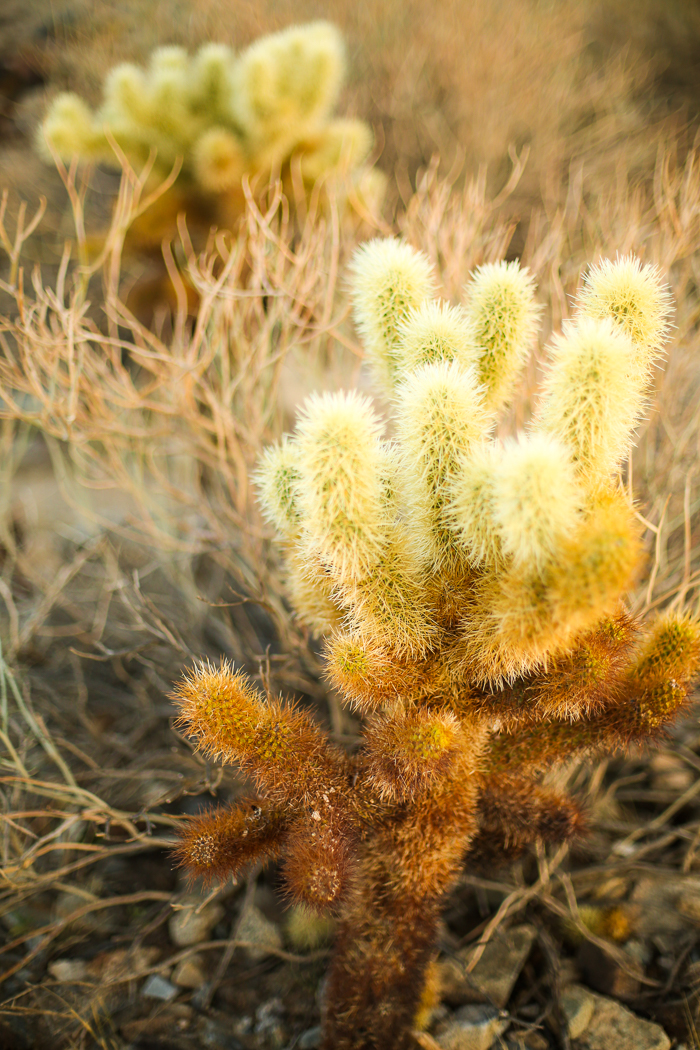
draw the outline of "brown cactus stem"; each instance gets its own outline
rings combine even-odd
[[[419,1006],[428,966],[434,954],[440,910],[438,899],[410,903],[397,894],[388,892],[379,885],[368,885],[359,880],[343,912],[327,987],[327,1001],[322,1050],[415,1050],[417,1045],[411,1033]]]
[[[464,853],[477,827],[477,787],[473,768],[474,751],[462,756],[455,773],[421,798],[391,808],[380,826],[372,828],[360,845],[358,860],[340,916],[339,930],[328,984],[322,1050],[408,1050],[417,1046],[412,1034],[429,966],[435,950],[441,901],[459,873]]]
[[[505,775],[483,778],[479,798],[479,832],[470,843],[467,863],[470,869],[486,870],[501,867],[537,841],[557,845],[579,838],[586,834],[586,821],[580,805],[567,795],[541,786],[532,778]]]

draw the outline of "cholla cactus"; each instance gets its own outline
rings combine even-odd
[[[181,47],[160,47],[152,53],[146,71],[132,64],[120,64],[106,76],[103,103],[95,113],[74,93],[61,93],[53,102],[39,134],[39,146],[48,157],[47,143],[62,156],[115,163],[114,141],[131,164],[141,168],[155,149],[155,176],[165,177],[179,159],[182,164],[177,189],[197,193],[218,202],[218,219],[224,223],[233,219],[243,205],[242,177],[289,171],[291,161],[297,160],[302,181],[308,188],[324,175],[339,173],[349,177],[360,197],[373,205],[382,200],[383,176],[365,165],[373,143],[369,126],[358,120],[332,118],[345,73],[344,46],[338,31],[327,22],[316,22],[263,37],[239,54],[224,44],[207,44],[192,57]],[[172,195],[174,217],[186,202],[177,192]],[[159,220],[156,240],[159,246],[163,222]]]
[[[189,823],[179,855],[200,876],[237,872],[254,858],[281,855],[288,893],[297,903],[338,912],[339,931],[327,991],[323,1046],[328,1050],[405,1050],[431,985],[440,902],[466,858],[504,858],[536,840],[561,843],[580,832],[584,819],[575,801],[540,784],[541,773],[574,757],[611,751],[660,735],[682,708],[700,661],[700,624],[672,611],[644,628],[631,617],[622,600],[640,565],[641,542],[632,506],[617,474],[645,406],[651,365],[663,347],[670,301],[655,270],[630,258],[603,264],[587,276],[576,317],[553,342],[539,402],[528,430],[502,442],[492,436],[497,411],[511,396],[538,326],[532,279],[514,263],[483,267],[475,274],[462,307],[432,301],[434,282],[428,260],[402,243],[375,240],[358,251],[353,267],[356,314],[375,377],[396,408],[392,440],[367,399],[354,392],[312,396],[302,411],[297,433],[265,453],[258,475],[262,501],[289,554],[292,601],[308,627],[326,634],[327,675],[344,700],[365,718],[363,747],[354,755],[343,754],[295,705],[261,696],[239,671],[200,666],[177,690],[182,724],[208,753],[237,764],[254,780],[260,798]]]

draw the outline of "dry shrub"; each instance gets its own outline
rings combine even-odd
[[[9,278],[1,287],[13,306],[0,324],[3,418],[42,433],[67,498],[84,503],[78,489],[116,489],[121,502],[118,524],[124,536],[150,540],[170,561],[208,552],[248,590],[260,594],[265,585],[260,531],[252,527],[249,472],[262,445],[278,433],[295,387],[306,390],[320,366],[329,369],[339,360],[338,338],[354,348],[342,331],[347,307],[339,296],[338,281],[351,237],[333,206],[323,215],[314,201],[301,228],[290,225],[287,203],[276,185],[261,208],[249,193],[246,223],[237,236],[213,235],[207,251],[196,257],[183,224],[180,246],[164,245],[165,262],[175,291],[174,311],[161,310],[153,332],[138,323],[119,298],[121,248],[130,221],[151,202],[143,192],[147,174],[125,173],[111,230],[100,258],[90,264],[84,226],[85,183],[78,187],[73,170],[64,173],[76,224],[78,265],[71,261],[71,247],[67,245],[54,287],[46,287],[38,270],[32,274],[30,289],[20,262],[21,247],[40,215],[23,227],[21,218],[12,236],[0,225],[0,236],[9,258]],[[189,319],[188,293],[179,269],[200,298],[196,321]],[[92,500],[93,517],[104,526],[115,523],[102,514],[100,498]]]

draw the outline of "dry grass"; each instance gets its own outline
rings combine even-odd
[[[0,287],[13,303],[12,311],[0,324],[3,418],[21,434],[28,428],[42,435],[66,498],[87,510],[85,490],[116,490],[121,501],[118,524],[102,515],[99,495],[92,500],[92,518],[101,525],[116,525],[130,539],[149,538],[172,563],[206,551],[247,590],[262,596],[265,587],[260,530],[255,528],[249,472],[262,445],[278,433],[295,391],[302,391],[358,352],[344,329],[349,306],[339,298],[338,281],[346,260],[350,237],[332,204],[323,215],[314,200],[301,229],[290,224],[286,202],[276,185],[262,203],[250,196],[247,222],[237,237],[214,235],[205,254],[196,257],[183,224],[181,244],[163,248],[175,301],[173,314],[161,307],[152,330],[142,326],[121,302],[120,254],[127,227],[153,199],[142,195],[146,176],[125,173],[111,229],[99,258],[91,263],[84,225],[85,182],[76,186],[75,171],[63,173],[74,211],[77,239],[65,249],[54,287],[45,287],[38,271],[26,276],[21,263],[22,245],[36,227],[40,213],[24,225],[21,213],[11,235],[0,212],[0,239],[8,255],[9,277]],[[200,299],[195,322],[189,317],[188,292],[192,288]],[[6,485],[13,469],[6,459]]]
[[[47,253],[66,223],[52,209],[28,240],[32,223],[11,195],[0,229],[7,264],[2,282],[0,480],[0,673],[2,869],[0,920],[6,930],[0,1035],[12,1046],[115,1047],[140,1043],[136,1024],[166,1018],[166,1045],[199,1047],[215,1011],[180,1013],[135,997],[144,974],[168,971],[193,949],[174,949],[165,930],[172,906],[185,898],[165,852],[179,814],[239,791],[238,779],[201,761],[170,729],[167,693],[181,666],[198,655],[226,655],[246,665],[267,687],[301,692],[341,740],[351,744],[355,726],[321,684],[314,647],[290,618],[249,481],[258,450],[287,426],[299,398],[316,386],[354,385],[360,363],[342,276],[358,232],[316,207],[294,228],[276,186],[262,202],[252,197],[239,235],[213,237],[203,256],[192,251],[186,233],[165,255],[179,298],[146,329],[123,306],[137,267],[120,277],[126,227],[144,203],[144,181],[127,172],[102,256],[90,260],[88,183],[63,171],[71,207],[72,244],[55,268],[33,273],[30,260]],[[582,267],[599,256],[632,250],[666,271],[678,306],[669,363],[657,378],[657,401],[639,437],[627,478],[646,523],[650,570],[632,601],[640,614],[669,604],[698,610],[700,477],[695,471],[700,435],[699,313],[700,162],[664,101],[644,95],[645,85],[662,84],[662,53],[680,32],[667,18],[659,58],[647,59],[641,29],[623,53],[612,46],[629,24],[622,4],[606,25],[610,44],[594,53],[594,4],[465,3],[441,0],[438,12],[421,4],[365,4],[337,11],[351,44],[353,106],[384,134],[382,166],[395,174],[393,227],[434,259],[446,296],[455,299],[473,266],[518,253],[536,274],[547,327],[513,418],[526,418],[547,336],[569,314]],[[541,966],[525,975],[514,1011],[528,1026],[552,1018],[565,921],[637,981],[633,1003],[689,1042],[698,1016],[694,926],[668,946],[669,965],[641,970],[617,944],[586,929],[577,902],[630,898],[642,878],[693,876],[700,865],[700,739],[693,719],[678,729],[662,753],[676,781],[643,756],[566,772],[595,814],[595,833],[579,852],[538,856],[497,877],[466,876],[450,905],[444,950],[492,936],[501,922],[522,914],[539,926]],[[134,19],[135,3],[100,4],[89,27],[78,19],[49,53],[58,86],[96,86],[106,63],[143,54],[157,43],[225,38],[239,42],[311,13],[304,3],[218,5],[156,2],[146,21]],[[231,1019],[280,993],[299,1030],[314,1023],[313,993],[321,971],[317,958],[279,950],[259,965],[244,957],[236,925],[246,904],[229,889],[221,894],[228,926],[197,949],[207,958],[205,999]],[[86,959],[91,969],[78,981],[53,976],[47,965],[64,957]],[[202,300],[196,319],[188,319],[183,274]],[[33,512],[26,490],[29,476],[40,504]],[[235,950],[229,978],[217,965]],[[674,17],[687,27],[694,17],[689,7]],[[272,1046],[253,1032],[246,1046]],[[253,1007],[235,998],[241,981]],[[309,988],[293,983],[309,971]],[[425,164],[439,150],[442,164]]]

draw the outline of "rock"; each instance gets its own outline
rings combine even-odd
[[[642,939],[648,939],[660,935],[667,939],[680,939],[686,935],[688,927],[688,910],[692,912],[696,907],[693,902],[700,899],[700,879],[696,876],[661,876],[647,875],[638,881],[632,894],[631,901],[638,911],[638,918],[635,929],[635,934]]]
[[[224,915],[224,909],[220,903],[214,902],[202,907],[200,898],[191,898],[180,903],[184,905],[172,914],[168,923],[168,928],[171,940],[177,947],[187,947],[207,940],[211,930]]]
[[[621,966],[599,946],[589,941],[585,941],[578,950],[577,960],[583,977],[590,986],[600,992],[606,992],[621,1000],[632,1000],[640,993],[640,982],[634,975],[635,970],[643,976],[643,968],[632,954],[626,952],[626,969]],[[623,948],[617,949],[624,952]]]
[[[528,955],[536,935],[535,929],[528,925],[521,925],[505,931],[498,931],[486,946],[482,955],[471,973],[466,973],[466,967],[473,956],[474,948],[462,949],[455,957],[441,960],[438,965],[443,999],[454,1004],[481,1002],[489,1002],[501,1009],[505,1006]]]
[[[80,959],[60,959],[48,964],[48,972],[57,980],[63,982],[78,981],[83,981],[88,975],[88,970],[86,962]]]
[[[172,982],[179,987],[188,988],[200,988],[207,978],[203,966],[203,960],[201,954],[195,954],[181,961],[176,967],[171,976]]]
[[[141,992],[142,996],[167,1001],[171,1000],[178,994],[178,990],[170,981],[158,974],[153,974],[148,977],[143,986]]]
[[[322,1031],[321,1027],[319,1026],[307,1030],[302,1034],[297,1044],[298,1050],[317,1050],[321,1043]]]
[[[582,985],[575,984],[566,988],[561,997],[561,1009],[565,1019],[569,1037],[577,1040],[583,1033],[589,1024],[593,1015],[595,1007],[595,999],[593,993]]]
[[[475,1004],[461,1007],[449,1020],[439,1027],[434,1036],[437,1046],[442,1050],[489,1050],[497,1039],[508,1027],[509,1019],[503,1016],[501,1011],[492,1006]]]
[[[266,918],[260,910],[254,905],[249,905],[238,928],[237,938],[240,942],[244,942],[250,956],[254,959],[261,959],[271,950],[282,949],[282,937],[276,925]]]
[[[577,1050],[669,1050],[671,1043],[669,1038],[660,1026],[637,1016],[621,1004],[607,997],[591,993],[594,1003],[592,1016],[577,1044]]]

